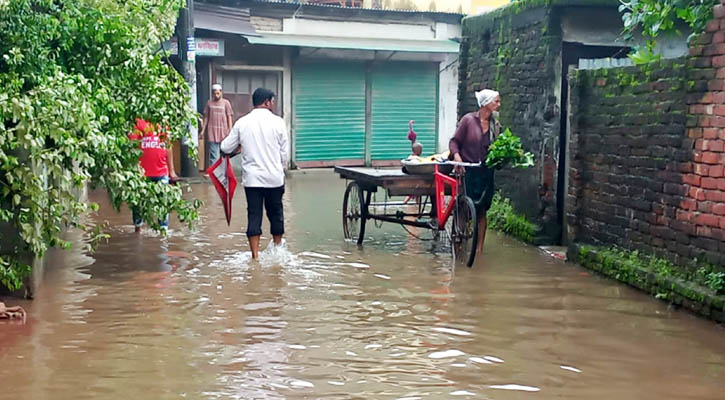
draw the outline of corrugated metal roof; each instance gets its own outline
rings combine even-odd
[[[268,32],[259,32],[260,36],[245,36],[250,44],[260,44],[318,48],[357,50],[368,50],[387,51],[433,53],[459,53],[459,43],[451,40],[417,40],[395,39],[340,37],[301,35],[288,33]]]
[[[247,8],[240,8],[228,7],[204,3],[195,2],[193,13],[194,28],[252,36],[257,36],[256,31],[250,22],[250,10]]]

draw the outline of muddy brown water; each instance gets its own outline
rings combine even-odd
[[[342,239],[340,210],[345,183],[328,170],[292,174],[285,195],[288,253],[268,254],[259,262],[250,262],[243,230],[245,210],[243,191],[236,194],[232,226],[228,228],[212,185],[193,185],[193,195],[207,202],[195,232],[174,223],[168,239],[147,232],[133,234],[128,212],[110,212],[102,192],[90,194],[105,210],[93,220],[110,222],[111,239],[93,254],[84,254],[80,234],[68,234],[77,245],[69,252],[52,251],[43,283],[33,302],[20,302],[30,314],[26,325],[0,321],[0,398],[17,399],[528,399],[725,399],[725,333],[722,328],[615,282],[595,276],[580,267],[554,260],[537,249],[489,231],[484,254],[473,269],[451,268],[450,257],[445,251],[431,252],[431,243],[412,239],[398,226],[368,227],[368,239],[362,249]]]

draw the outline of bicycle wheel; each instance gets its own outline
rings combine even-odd
[[[459,195],[456,200],[455,212],[453,216],[453,232],[454,234],[453,243],[456,259],[471,268],[475,257],[478,238],[478,225],[475,207],[473,201],[467,196],[463,195]]]
[[[359,185],[355,182],[350,182],[347,187],[344,195],[343,206],[343,231],[345,239],[352,240],[356,240],[358,244],[362,244],[364,236],[366,218],[365,220],[363,213],[364,204],[363,193]]]

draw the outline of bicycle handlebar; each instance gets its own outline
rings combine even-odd
[[[468,167],[478,167],[482,166],[482,163],[480,162],[476,163],[460,162],[450,161],[446,161],[446,164],[450,164],[455,166]]]

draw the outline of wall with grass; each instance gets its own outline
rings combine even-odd
[[[571,76],[570,164],[566,230],[570,241],[606,246],[611,245],[664,259],[677,266],[685,279],[701,268],[691,265],[705,263],[716,273],[725,271],[725,31],[725,18],[720,17],[708,25],[708,32],[700,35],[690,44],[690,57],[632,67],[573,72]]]

